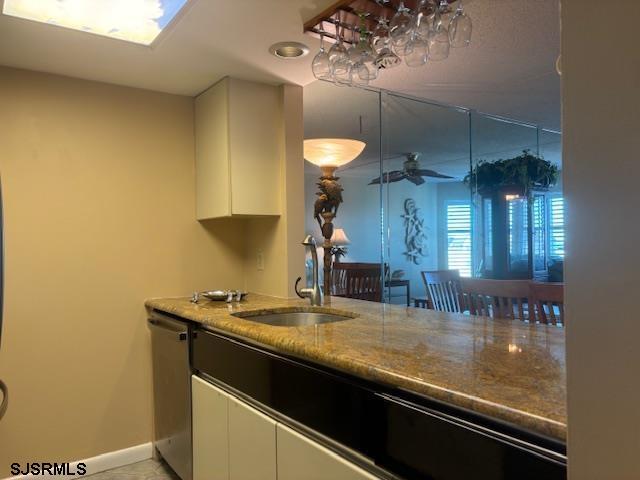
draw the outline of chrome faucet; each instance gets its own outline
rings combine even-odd
[[[319,306],[323,305],[323,293],[319,283],[319,268],[317,252],[317,247],[315,239],[311,235],[307,235],[302,243],[308,250],[309,248],[311,254],[313,267],[313,284],[311,288],[305,288],[298,290],[298,285],[301,280],[301,276],[296,280],[295,287],[296,294],[301,298],[308,298],[312,306]]]

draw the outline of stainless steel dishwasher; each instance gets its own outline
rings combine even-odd
[[[154,447],[182,480],[192,480],[191,395],[191,375],[189,353],[190,325],[154,312],[148,320],[152,338],[154,413]]]

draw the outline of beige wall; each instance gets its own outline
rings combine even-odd
[[[637,35],[640,16],[640,2],[632,0],[617,1],[613,14],[603,13],[601,1],[563,0],[562,5],[563,120],[563,139],[564,189],[567,202],[568,256],[565,263],[567,324],[568,410],[568,439],[569,477],[573,480],[628,480],[640,478],[640,317],[637,297],[640,290],[639,258],[640,156],[640,53]]]
[[[193,128],[193,99],[10,69],[0,67],[0,169],[4,191],[6,250],[6,299],[4,332],[0,357],[0,377],[8,383],[11,393],[10,409],[0,424],[0,477],[5,477],[11,462],[76,460],[150,441],[152,432],[150,354],[143,302],[146,297],[189,294],[192,290],[216,286],[242,286],[243,222],[214,221],[203,224],[195,222]]]
[[[246,251],[244,268],[246,287],[249,291],[284,297],[295,297],[294,282],[297,277],[304,277],[304,248],[301,244],[304,237],[304,219],[305,211],[304,190],[303,131],[302,87],[286,85],[281,87],[282,101],[281,129],[279,134],[281,143],[281,177],[280,200],[283,214],[279,217],[250,218],[246,220]],[[258,251],[262,252],[264,260],[264,270],[257,270],[257,259]]]

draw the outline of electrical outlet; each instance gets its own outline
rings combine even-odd
[[[264,255],[262,250],[258,250],[257,253],[257,270],[260,271],[264,271]]]

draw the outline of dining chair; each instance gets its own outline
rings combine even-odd
[[[470,314],[499,318],[523,320],[532,320],[531,306],[528,300],[529,294],[529,280],[503,280],[466,278],[461,280],[461,295],[463,304]]]
[[[539,323],[558,325],[558,324],[565,325],[564,304],[564,283],[550,283],[530,282],[530,291],[529,295],[532,305],[531,309],[535,311],[535,318]]]
[[[331,295],[378,302],[382,301],[382,290],[381,283],[382,271],[380,263],[345,263],[337,262],[333,264],[332,273],[332,283],[333,291]]]
[[[434,310],[456,313],[462,312],[460,300],[460,275],[459,270],[442,270],[438,271],[422,271],[421,274],[427,293],[427,297],[433,307]]]

